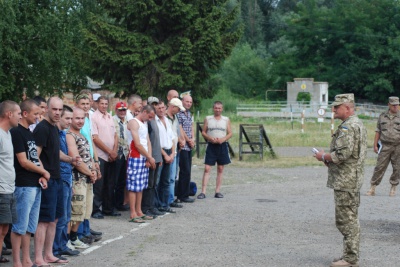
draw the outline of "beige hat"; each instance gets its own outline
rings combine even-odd
[[[181,111],[185,111],[185,109],[182,104],[182,101],[180,99],[176,98],[172,98],[170,101],[170,105],[179,107]]]
[[[147,101],[149,105],[154,104],[152,103],[157,103],[158,104],[159,103],[159,99],[157,97],[151,96],[150,96]]]
[[[335,96],[335,100],[332,104],[332,106],[338,106],[345,103],[354,103],[354,94],[350,93],[352,94],[340,94]]]
[[[398,97],[393,96],[389,97],[389,104],[394,105],[399,105],[399,97]]]

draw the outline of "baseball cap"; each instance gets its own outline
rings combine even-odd
[[[392,96],[390,97],[389,98],[389,104],[394,105],[399,105],[399,98],[397,97]]]
[[[341,105],[345,103],[354,103],[354,94],[350,93],[351,94],[340,94],[335,96],[335,100],[332,104],[332,106],[337,106]]]
[[[100,96],[101,98],[101,94],[97,93],[94,93],[93,96],[93,101],[97,101]]]
[[[169,103],[170,103],[170,105],[179,107],[181,111],[185,111],[185,109],[182,104],[182,101],[181,100],[177,98],[172,98],[174,99],[171,99]]]
[[[126,110],[127,108],[127,107],[126,103],[121,101],[122,102],[118,102],[116,105],[116,109],[119,110]]]
[[[159,103],[159,99],[157,97],[151,96],[150,96],[147,101],[149,105],[153,104],[154,103]]]

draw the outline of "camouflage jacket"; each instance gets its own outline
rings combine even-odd
[[[337,190],[352,192],[359,192],[363,182],[364,170],[364,163],[367,151],[367,132],[361,120],[355,115],[348,118],[339,125],[338,128],[333,135],[330,147],[330,150],[332,161],[328,163],[328,178],[327,187]]]
[[[377,124],[376,133],[377,131],[380,135],[380,139],[382,143],[400,144],[400,111],[396,113],[398,114],[393,115],[388,112],[390,111],[387,111],[380,114]]]

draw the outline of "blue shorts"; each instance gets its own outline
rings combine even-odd
[[[51,178],[48,182],[48,188],[42,191],[40,209],[39,218],[39,222],[54,222],[56,218],[61,218],[64,212],[63,201],[63,183],[61,179],[55,179]]]
[[[211,166],[214,166],[216,162],[219,165],[226,165],[230,163],[231,163],[230,157],[229,155],[228,144],[229,143],[225,142],[221,144],[217,144],[209,143],[207,145],[205,159],[204,164]]]
[[[39,213],[41,197],[41,187],[16,187],[14,194],[16,202],[16,208],[18,216],[17,220],[12,226],[12,232],[22,235],[24,235],[28,232],[29,233],[35,233],[37,226],[39,217]]]
[[[127,178],[126,187],[128,191],[137,192],[141,192],[148,187],[149,171],[149,167],[148,169],[145,165],[146,161],[146,158],[133,158],[129,157],[128,159],[127,174]]]
[[[15,204],[15,199],[13,194],[0,194],[0,224],[10,224],[16,222],[17,216]]]

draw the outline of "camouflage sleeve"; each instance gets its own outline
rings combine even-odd
[[[380,133],[381,131],[381,122],[382,114],[381,114],[378,119],[377,124],[375,131],[376,132]]]
[[[353,152],[354,146],[356,142],[356,132],[354,128],[350,126],[346,125],[343,125],[339,130],[338,136],[336,140],[335,141],[335,145],[334,150],[331,154],[332,162],[336,164],[340,164],[341,162],[345,161],[349,158],[350,158]]]

